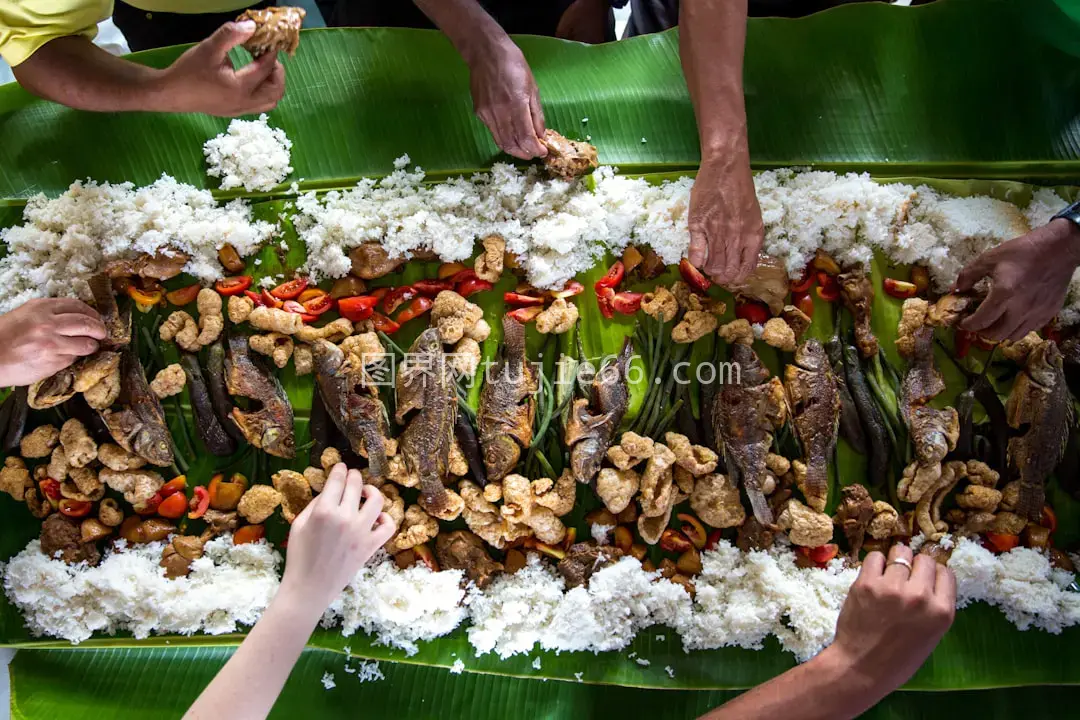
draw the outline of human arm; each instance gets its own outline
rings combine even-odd
[[[680,52],[683,69],[697,121],[701,154],[701,165],[692,191],[688,223],[691,237],[689,260],[718,283],[725,284],[745,279],[755,267],[764,238],[763,224],[751,173],[742,78],[747,16],[747,0],[683,0],[680,9]]]
[[[475,112],[491,132],[496,145],[506,153],[522,159],[546,156],[547,150],[541,142],[545,128],[538,88],[530,68],[521,51],[496,21],[474,0],[414,0],[415,4],[451,41],[470,69],[470,82]]]
[[[79,358],[93,353],[98,349],[99,341],[106,337],[106,329],[97,312],[87,305],[75,299],[51,298],[31,300],[0,318],[0,336],[5,340],[0,345],[0,386],[26,386],[48,377],[69,366]]]
[[[340,462],[332,470],[322,491],[294,521],[290,533],[286,570],[280,588],[265,612],[234,654],[186,713],[185,718],[217,718],[226,707],[231,718],[254,718],[267,716],[325,609],[337,597],[360,568],[396,531],[394,522],[383,510],[383,496],[376,487],[364,484],[358,470],[348,470]]]
[[[1028,332],[1044,327],[1062,309],[1073,273],[1080,264],[1080,227],[1068,219],[1059,218],[1022,236],[1008,241],[982,254],[963,268],[956,283],[956,291],[968,293],[982,278],[989,277],[992,282],[990,291],[976,311],[960,324],[964,330],[980,333],[993,340],[1018,340]]]
[[[704,716],[703,720],[745,720],[796,717],[802,720],[837,720],[860,715],[907,681],[924,662],[952,623],[955,611],[956,583],[951,571],[924,554],[913,558],[909,547],[897,544],[890,552],[888,563],[880,552],[869,553],[838,618],[835,642],[812,659],[749,691]],[[899,558],[913,564],[911,570],[895,561]]]
[[[145,111],[152,112],[198,112],[227,117],[266,111],[275,106],[284,94],[284,69],[273,54],[268,54],[236,71],[227,53],[251,37],[255,29],[254,22],[225,24],[208,39],[188,50],[166,69],[150,68],[109,54],[82,36],[65,36],[49,41],[13,69],[17,81],[31,93],[76,109],[101,112]]]

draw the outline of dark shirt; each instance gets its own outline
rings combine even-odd
[[[629,37],[663,31],[678,26],[679,0],[630,0],[632,11],[624,36]],[[748,13],[749,17],[803,17],[838,5],[865,1],[869,2],[886,0],[749,0]]]

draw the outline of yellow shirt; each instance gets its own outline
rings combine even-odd
[[[80,35],[92,39],[96,36],[96,24],[112,16],[113,0],[0,0],[0,56],[13,67],[22,63],[48,42],[59,37]],[[193,14],[227,12],[249,7],[254,0],[128,0],[130,5],[146,11]]]

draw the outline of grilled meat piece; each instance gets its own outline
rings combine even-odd
[[[439,534],[436,540],[436,555],[440,569],[456,569],[464,571],[467,578],[480,589],[486,588],[496,576],[504,570],[504,566],[490,557],[482,539],[474,533],[464,530],[458,530]]]
[[[566,581],[566,585],[568,589],[584,585],[595,572],[616,562],[624,555],[622,550],[614,546],[600,546],[595,542],[583,542],[572,545],[563,559],[558,562],[557,569]]]
[[[314,366],[319,395],[329,417],[349,441],[352,450],[357,454],[366,454],[368,461],[368,471],[374,478],[385,479],[389,473],[386,447],[389,431],[385,408],[374,385],[367,382],[363,364],[354,365],[339,347],[325,340],[318,340],[313,347]]]
[[[107,330],[107,336],[101,343],[101,349],[117,349],[125,347],[130,344],[132,335],[132,318],[130,304],[125,303],[125,308],[121,310],[113,293],[111,282],[107,274],[98,274],[89,280],[88,284],[97,310]]]
[[[535,396],[539,383],[535,370],[529,362],[525,350],[525,326],[508,315],[504,315],[503,322],[504,335],[493,370],[487,377],[481,393],[477,418],[480,444],[482,448],[487,477],[493,481],[500,481],[514,469],[520,458],[522,450],[530,446],[536,409]]]
[[[289,459],[295,456],[295,443],[293,410],[283,389],[275,376],[251,356],[247,338],[242,335],[231,335],[228,340],[225,362],[225,383],[230,395],[244,397],[262,406],[258,409],[244,410],[234,407],[231,412],[232,420],[251,444],[274,456]]]
[[[64,403],[76,394],[75,385],[75,374],[72,368],[68,367],[52,375],[29,386],[27,400],[29,407],[36,410],[48,409]]]
[[[599,166],[598,155],[596,147],[586,142],[572,141],[553,130],[547,129],[541,139],[542,144],[547,148],[548,152],[543,161],[546,169],[552,177],[567,180],[573,180],[591,171]]]
[[[351,251],[349,256],[352,264],[351,271],[353,275],[365,280],[375,279],[384,276],[400,267],[407,259],[403,257],[391,257],[379,242],[368,242],[358,246]]]
[[[1054,341],[1048,339],[1030,353],[1025,369],[1018,375],[1006,404],[1009,426],[1020,433],[1008,441],[1008,458],[1011,469],[1020,476],[1020,495],[1015,512],[1036,523],[1040,522],[1045,501],[1045,480],[1056,467],[1063,456],[1073,418],[1071,398],[1065,384],[1062,355]]]
[[[187,385],[198,432],[203,443],[212,454],[219,457],[231,455],[237,448],[236,442],[225,430],[214,411],[209,390],[196,354],[182,353],[181,364],[187,377]]]
[[[570,450],[571,471],[577,482],[591,483],[595,477],[620,425],[629,403],[629,389],[627,383],[627,373],[631,357],[632,347],[628,339],[616,361],[607,363],[596,375],[591,386],[591,399],[580,398],[574,401],[565,431],[565,444]]]
[[[68,564],[74,564],[85,562],[93,567],[101,561],[101,554],[93,542],[82,542],[80,523],[59,513],[53,513],[43,521],[40,538],[41,552],[51,558],[58,552],[62,561]]]
[[[454,373],[443,350],[438,330],[430,327],[420,335],[410,348],[406,363],[398,372],[396,380],[396,421],[400,424],[412,415],[400,439],[399,447],[410,473],[418,475],[421,506],[430,514],[439,515],[449,511],[452,501],[443,484],[448,472],[449,454],[453,439],[458,409]]]
[[[841,405],[836,380],[821,343],[815,339],[808,339],[796,351],[793,363],[785,367],[784,380],[795,429],[804,450],[807,469],[805,484],[801,489],[809,506],[820,512],[824,511],[828,493],[828,462],[835,447],[840,416]]]
[[[99,411],[102,419],[116,443],[129,452],[135,453],[153,465],[164,466],[172,464],[174,459],[171,438],[160,401],[150,388],[142,364],[130,346],[121,353],[121,387],[119,396],[113,406]]]
[[[913,408],[924,405],[947,388],[943,377],[934,364],[933,341],[933,328],[924,325],[916,330],[913,335],[913,349],[908,370],[902,381],[902,412],[910,424],[909,414]]]
[[[744,296],[761,301],[768,305],[773,315],[778,315],[782,312],[785,305],[785,301],[790,291],[790,280],[785,264],[776,258],[765,254],[760,254],[756,265],[752,273],[743,280],[737,283],[729,283],[727,289],[737,296]]]
[[[952,408],[938,409],[927,406],[918,406],[910,410],[909,417],[909,426],[916,457],[920,465],[926,466],[941,462],[950,451],[955,448],[960,432],[958,413]]]
[[[865,538],[867,529],[874,515],[874,505],[873,500],[865,487],[858,484],[846,486],[841,489],[841,501],[837,507],[834,522],[839,525],[844,534],[849,546],[849,555],[854,560],[858,560]]]
[[[163,252],[156,255],[151,255],[144,253],[130,259],[109,261],[104,268],[104,274],[111,278],[122,278],[135,276],[164,281],[179,275],[190,258],[183,253],[171,251],[167,254]]]
[[[855,322],[854,326],[856,343],[863,358],[871,358],[879,352],[879,343],[873,332],[871,322],[871,311],[874,295],[874,289],[869,277],[861,272],[846,272],[838,276],[843,303],[853,315]]]
[[[783,423],[787,411],[782,387],[777,388],[778,383],[770,381],[769,373],[750,346],[736,344],[731,346],[732,362],[738,365],[738,382],[725,383],[713,404],[712,421],[717,442],[721,446],[729,473],[745,487],[756,519],[764,528],[775,529],[773,513],[762,491],[762,484],[766,470],[765,459],[772,445],[774,429]]]
[[[953,327],[965,315],[972,304],[977,302],[977,297],[969,295],[950,294],[941,297],[928,308],[926,322],[930,325],[936,327]]]
[[[268,53],[287,52],[290,56],[294,56],[300,42],[299,33],[307,11],[298,7],[288,7],[281,6],[259,9],[249,9],[237,17],[237,22],[252,21],[256,23],[255,33],[242,45],[256,58]]]

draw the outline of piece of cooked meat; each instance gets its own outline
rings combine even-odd
[[[545,169],[554,177],[566,180],[573,180],[585,174],[599,166],[597,149],[589,143],[570,140],[553,130],[547,128],[541,142],[549,150],[544,160]]]
[[[594,542],[583,542],[572,545],[565,556],[557,565],[557,569],[566,581],[567,589],[585,585],[595,572],[616,562],[624,555],[622,550],[613,546],[600,546]]]
[[[46,556],[53,557],[59,552],[61,560],[68,564],[76,564],[84,561],[91,565],[97,565],[101,558],[100,553],[94,544],[82,542],[82,535],[78,521],[70,519],[59,513],[53,513],[44,520],[40,537],[41,549]]]
[[[474,533],[462,529],[438,535],[436,539],[436,556],[441,569],[456,569],[464,571],[467,578],[480,589],[486,588],[498,573],[503,571],[503,565],[495,561],[489,556],[482,539]]]
[[[844,304],[852,314],[855,320],[854,330],[856,343],[863,358],[870,358],[877,354],[879,347],[878,339],[874,336],[871,324],[871,308],[874,296],[874,288],[868,276],[861,272],[850,272],[841,274],[838,278],[842,297]]]
[[[297,7],[270,7],[268,8],[247,10],[237,18],[237,22],[252,21],[256,23],[255,33],[242,46],[257,58],[267,53],[287,52],[290,56],[294,55],[299,43],[299,33],[307,11]]]

